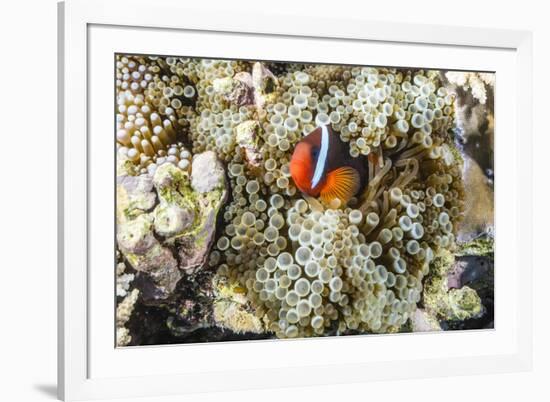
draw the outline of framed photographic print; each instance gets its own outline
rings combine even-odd
[[[59,388],[62,399],[168,395],[177,393],[526,370],[531,366],[530,282],[531,278],[530,154],[531,134],[531,34],[521,32],[323,19],[286,15],[290,23],[282,27],[271,15],[211,15],[205,5],[190,10],[171,0],[148,2],[71,0],[60,4],[60,116]]]

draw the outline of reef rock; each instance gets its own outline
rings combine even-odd
[[[255,313],[244,293],[244,289],[235,283],[230,283],[224,278],[217,276],[213,279],[216,297],[213,306],[213,318],[216,325],[222,328],[228,329],[238,334],[247,333],[261,334],[265,331],[264,325]]]
[[[179,262],[179,268],[189,274],[193,273],[205,263],[214,238],[217,215],[227,196],[225,176],[225,171],[213,152],[208,151],[194,156],[191,169],[191,177],[176,167],[170,164],[162,165],[156,170],[153,181],[159,195],[160,203],[155,209],[155,230],[158,235],[165,237],[167,242],[174,244]]]
[[[493,281],[491,279],[494,273],[493,262],[492,258],[481,256],[468,255],[468,256],[457,257],[457,260],[452,269],[449,273],[447,279],[447,284],[449,288],[459,288],[465,285],[486,283],[486,287],[491,286]]]
[[[119,251],[117,251],[116,279],[116,291],[117,297],[125,297],[130,289],[131,284],[135,277],[134,273],[126,272],[126,264],[120,260],[120,256],[121,256]]]
[[[191,183],[192,189],[199,193],[204,194],[213,191],[225,190],[225,172],[223,167],[213,151],[208,151],[194,156],[192,164]]]
[[[183,229],[173,236],[179,261],[179,268],[189,274],[193,273],[205,263],[214,239],[217,215],[227,196],[225,176],[225,171],[213,152],[208,151],[194,156],[191,170],[192,174],[189,182],[173,165],[160,166],[155,175],[155,182],[161,198],[161,204],[158,208],[166,208],[162,216],[166,221],[163,225],[173,231],[176,227]]]
[[[173,292],[178,282],[181,278],[181,274],[178,270],[177,266],[177,262],[168,248],[162,246],[156,238],[153,233],[152,217],[148,214],[143,214],[134,219],[117,224],[117,242],[120,250],[133,268],[138,271],[147,275],[154,285],[154,290],[150,296],[155,299],[165,299]]]
[[[480,299],[484,309],[483,314],[471,320],[452,326],[459,329],[480,328],[493,328],[494,310],[494,259],[493,255],[494,245],[494,239],[491,237],[481,237],[460,246],[456,253],[456,261],[452,268],[447,275],[447,285],[450,289],[454,288],[458,289],[466,286],[471,289],[475,290]]]
[[[486,233],[492,234],[494,230],[494,193],[489,181],[476,161],[464,154],[464,182],[466,189],[465,210],[464,219],[459,223],[457,236],[458,242],[468,242]]]
[[[215,91],[223,96],[225,100],[238,106],[245,106],[254,105],[254,97],[255,97],[251,74],[247,72],[239,72],[233,77],[225,77],[214,80],[213,85]]]
[[[161,204],[154,210],[154,222],[155,232],[162,236],[167,237],[174,236],[182,232],[188,228],[194,223],[195,213],[191,208],[183,208],[178,205],[172,204]]]
[[[446,319],[453,321],[462,321],[467,319],[476,318],[483,314],[484,310],[480,297],[475,290],[467,286],[464,286],[459,289],[451,289],[448,294],[448,305],[449,309],[446,313]]]
[[[169,298],[174,292],[183,272],[191,274],[204,265],[215,234],[215,225],[218,212],[225,200],[227,194],[224,169],[212,151],[195,156],[192,167],[193,175],[189,176],[188,172],[169,163],[159,166],[152,177],[148,175],[134,176],[124,174],[117,178],[117,243],[120,251],[129,265],[137,271],[143,299],[147,301],[163,300]]]
[[[421,308],[416,309],[411,318],[411,324],[413,332],[426,332],[441,331],[441,327],[436,317],[435,317]]]
[[[117,221],[120,222],[139,215],[150,210],[154,207],[156,200],[156,196],[153,190],[153,184],[152,179],[148,176],[134,176],[125,174],[117,177]]]
[[[247,161],[251,168],[259,168],[261,164],[262,158],[259,142],[260,138],[260,124],[255,120],[248,120],[240,124],[235,128],[236,134],[236,140],[239,147],[244,152],[244,159]]]
[[[213,81],[213,85],[214,91],[222,96],[225,100],[238,106],[255,106],[260,109],[268,102],[275,100],[274,90],[280,85],[277,78],[262,62],[256,62],[253,67],[251,75],[249,72],[238,72],[232,77],[226,77],[218,78]]]
[[[277,78],[262,62],[256,62],[253,67],[252,74],[252,84],[254,88],[254,99],[257,108],[261,109],[267,103],[275,99],[275,90],[279,85]]]
[[[153,234],[153,217],[148,211],[152,209],[155,204],[157,198],[153,190],[152,180],[146,176],[129,176],[125,175],[117,177],[117,240],[118,248],[132,268],[147,275],[151,280],[154,286],[153,299],[166,299],[173,291],[181,276],[177,268],[177,263],[170,250],[162,246]]]
[[[449,274],[453,272],[455,264],[455,258],[453,254],[446,250],[442,250],[436,257],[433,262],[432,271],[426,282],[425,288],[423,294],[423,303],[428,313],[443,321],[462,321],[480,317],[485,313],[485,309],[477,292],[469,286],[463,286],[459,288],[449,288]]]

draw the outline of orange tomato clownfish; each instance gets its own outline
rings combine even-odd
[[[349,155],[349,146],[334,134],[329,126],[322,125],[303,138],[295,147],[290,163],[290,173],[297,188],[302,192],[311,196],[318,197],[328,203],[337,198],[346,203],[364,187],[366,178],[366,162],[363,157],[354,158]]]

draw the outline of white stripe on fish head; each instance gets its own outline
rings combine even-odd
[[[322,131],[321,146],[316,165],[313,177],[311,183],[311,188],[314,189],[319,183],[322,177],[325,167],[327,160],[329,144],[329,135],[328,130],[326,125],[321,125]]]

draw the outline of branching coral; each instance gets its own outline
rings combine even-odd
[[[480,104],[485,104],[487,100],[487,92],[489,88],[494,88],[495,80],[495,73],[462,72],[454,71],[445,72],[445,76],[450,83],[462,88],[464,90],[469,90],[474,98],[478,100]]]
[[[116,293],[117,297],[125,297],[128,293],[131,284],[135,277],[134,273],[129,273],[125,272],[126,270],[126,264],[122,261],[122,257],[121,252],[117,250],[116,281],[117,279]]]
[[[129,320],[131,316],[139,296],[139,289],[134,289],[117,305],[116,314],[116,332],[117,346],[124,346],[128,345],[131,341],[131,336],[128,329],[124,326]]]

